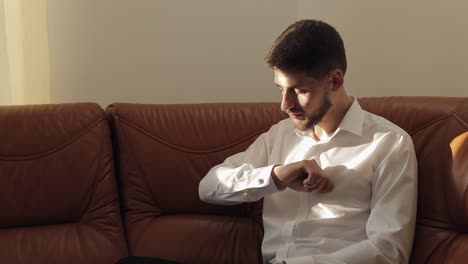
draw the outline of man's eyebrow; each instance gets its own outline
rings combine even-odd
[[[300,87],[303,86],[301,83],[299,83],[292,86],[284,88],[286,89],[295,89]],[[275,85],[278,87],[283,89],[283,87],[275,82]]]

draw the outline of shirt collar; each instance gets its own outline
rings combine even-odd
[[[348,131],[358,136],[361,136],[362,134],[363,127],[364,123],[364,112],[356,98],[352,96],[353,103],[352,104],[343,118],[337,130],[339,130],[339,129]]]

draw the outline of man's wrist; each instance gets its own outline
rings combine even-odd
[[[271,177],[273,180],[278,190],[282,190],[286,188],[286,185],[282,183],[282,182],[277,175],[275,171],[275,167],[276,168],[281,165],[278,164],[273,167],[271,173]]]

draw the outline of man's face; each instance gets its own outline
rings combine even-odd
[[[278,69],[274,69],[275,79],[275,83],[280,89],[282,93],[281,110],[289,114],[296,128],[303,131],[313,129],[314,126],[320,123],[332,105],[330,101],[329,93],[332,86],[332,81],[328,76],[320,80],[318,80],[302,72],[290,72],[282,71]]]

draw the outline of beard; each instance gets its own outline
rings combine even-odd
[[[304,120],[295,120],[293,121],[294,125],[295,128],[302,131],[310,130],[311,129],[321,121],[331,107],[332,105],[329,99],[328,92],[323,94],[322,103],[318,109],[311,114],[307,114],[301,109],[291,109],[290,112],[297,113],[302,113],[304,116]]]

